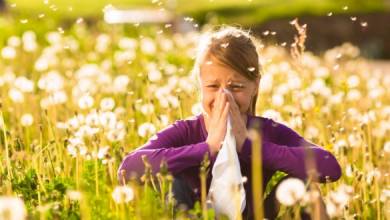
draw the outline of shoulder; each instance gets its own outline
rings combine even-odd
[[[256,128],[258,123],[260,126],[263,137],[272,141],[275,141],[279,139],[279,137],[283,136],[287,136],[296,135],[296,133],[289,127],[282,122],[277,121],[274,119],[266,117],[260,116],[250,116],[250,123],[248,127],[249,128],[254,127],[252,128]]]
[[[188,137],[197,133],[200,131],[201,131],[201,124],[200,115],[193,115],[182,119],[178,119],[176,120],[170,125],[166,128],[163,130],[168,129],[173,130],[178,133],[179,133],[183,136]]]
[[[259,116],[249,115],[249,120],[248,127],[257,127],[259,124],[262,129],[266,129],[274,127],[279,127],[277,126],[284,125],[280,123],[273,120],[273,119],[261,116]]]

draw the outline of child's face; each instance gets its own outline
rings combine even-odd
[[[258,90],[259,80],[251,81],[228,66],[222,64],[217,60],[213,57],[208,56],[200,66],[200,73],[202,105],[207,114],[211,115],[217,93],[220,88],[227,89],[232,93],[233,97],[239,108],[242,115],[246,114],[249,110],[252,97],[256,94]]]

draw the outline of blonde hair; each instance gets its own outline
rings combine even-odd
[[[258,43],[256,39],[247,31],[231,26],[223,26],[217,30],[208,31],[201,36],[194,65],[192,72],[192,77],[198,81],[200,85],[200,65],[204,62],[207,57],[212,56],[225,65],[230,67],[248,79],[254,81],[261,78],[261,66],[259,62],[258,49],[257,45]],[[255,111],[258,94],[256,93],[254,97],[251,100],[251,105],[248,113],[255,116]]]

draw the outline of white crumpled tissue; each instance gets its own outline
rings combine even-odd
[[[245,194],[245,190],[243,186],[242,175],[240,169],[240,165],[236,149],[236,141],[232,130],[230,114],[228,115],[227,126],[227,130],[223,144],[218,154],[212,169],[212,180],[208,196],[217,215],[223,214],[229,217],[229,219],[237,219],[244,209],[246,204]]]

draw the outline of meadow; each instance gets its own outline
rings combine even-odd
[[[92,29],[80,18],[66,28],[37,31],[33,28],[9,29],[0,50],[0,175],[0,219],[66,219],[171,219],[173,215],[172,197],[169,190],[173,179],[163,165],[158,177],[153,177],[147,169],[142,180],[148,184],[140,185],[133,180],[123,187],[117,179],[117,170],[120,162],[127,153],[143,144],[158,131],[177,120],[200,113],[199,94],[196,82],[190,75],[195,48],[201,32],[173,33],[170,26],[138,26],[108,25],[100,22]],[[325,199],[328,214],[336,219],[390,219],[389,161],[390,157],[390,74],[368,65],[368,60],[360,56],[359,49],[347,42],[317,56],[305,50],[302,38],[293,45],[283,44],[262,44],[260,51],[262,76],[256,114],[288,125],[308,140],[332,152],[342,166],[342,177],[337,182],[321,185],[321,192]],[[214,211],[202,209],[201,203],[188,213],[178,213],[176,217],[180,219],[211,219]],[[281,219],[294,216],[294,207],[306,207],[310,201],[301,199],[282,210]],[[157,183],[164,189],[160,192],[154,189]],[[17,24],[24,20],[7,21]]]

